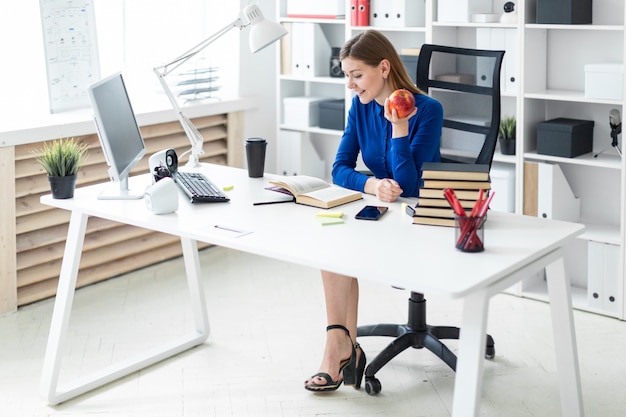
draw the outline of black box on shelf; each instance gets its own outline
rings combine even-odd
[[[592,24],[592,0],[537,0],[537,23],[542,24]]]
[[[326,100],[319,103],[319,127],[321,128],[339,130],[344,130],[345,126],[345,103],[344,99],[339,99],[335,100]]]
[[[537,128],[537,154],[565,157],[575,157],[592,151],[593,145],[593,131],[594,121],[563,118],[557,118],[550,120],[538,123]]]

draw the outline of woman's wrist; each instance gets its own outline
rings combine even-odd
[[[399,138],[408,136],[409,132],[409,130],[408,121],[401,123],[393,123],[392,126],[392,138]]]
[[[366,180],[366,182],[364,186],[364,192],[367,194],[376,195],[377,185],[380,180],[374,177],[371,177]]]

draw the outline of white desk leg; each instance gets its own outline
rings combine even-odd
[[[88,217],[86,214],[76,211],[72,211],[60,274],[48,341],[44,360],[41,384],[41,391],[50,404],[55,404],[56,391],[60,370],[62,355],[67,332],[81,256]]]
[[[569,280],[565,271],[563,257],[546,267],[546,272],[551,311],[556,357],[557,371],[559,375],[562,416],[575,417],[583,417],[584,413],[583,406],[578,357]]]
[[[156,347],[97,371],[59,389],[57,387],[68,327],[88,216],[82,213],[73,211],[71,217],[52,320],[50,333],[45,357],[41,382],[42,392],[49,404],[58,404],[177,354],[200,344],[206,340],[209,334],[209,329],[204,291],[202,287],[199,260],[196,241],[187,239],[181,239],[191,299],[192,310],[195,322],[195,330],[172,341]]]
[[[205,340],[209,335],[210,329],[206,304],[206,298],[205,298],[197,246],[197,242],[191,239],[181,238],[181,242],[190,296],[191,306],[197,332],[205,336]]]
[[[457,359],[456,375],[452,411],[452,417],[471,416],[478,416],[485,351],[486,329],[490,296],[486,290],[480,290],[463,299],[463,320],[459,340],[459,351]]]

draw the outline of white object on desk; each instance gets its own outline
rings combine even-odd
[[[144,196],[146,207],[153,213],[158,215],[172,213],[176,211],[179,205],[179,195],[177,187],[174,181],[171,178],[167,177],[160,180],[146,189]]]

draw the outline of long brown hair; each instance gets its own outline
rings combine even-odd
[[[425,94],[413,82],[395,48],[388,38],[381,33],[375,30],[367,30],[356,35],[345,43],[340,52],[339,58],[342,60],[349,57],[363,62],[367,65],[374,67],[378,66],[383,59],[387,59],[390,64],[389,81],[390,87],[394,90],[401,88],[407,89],[415,94]]]

